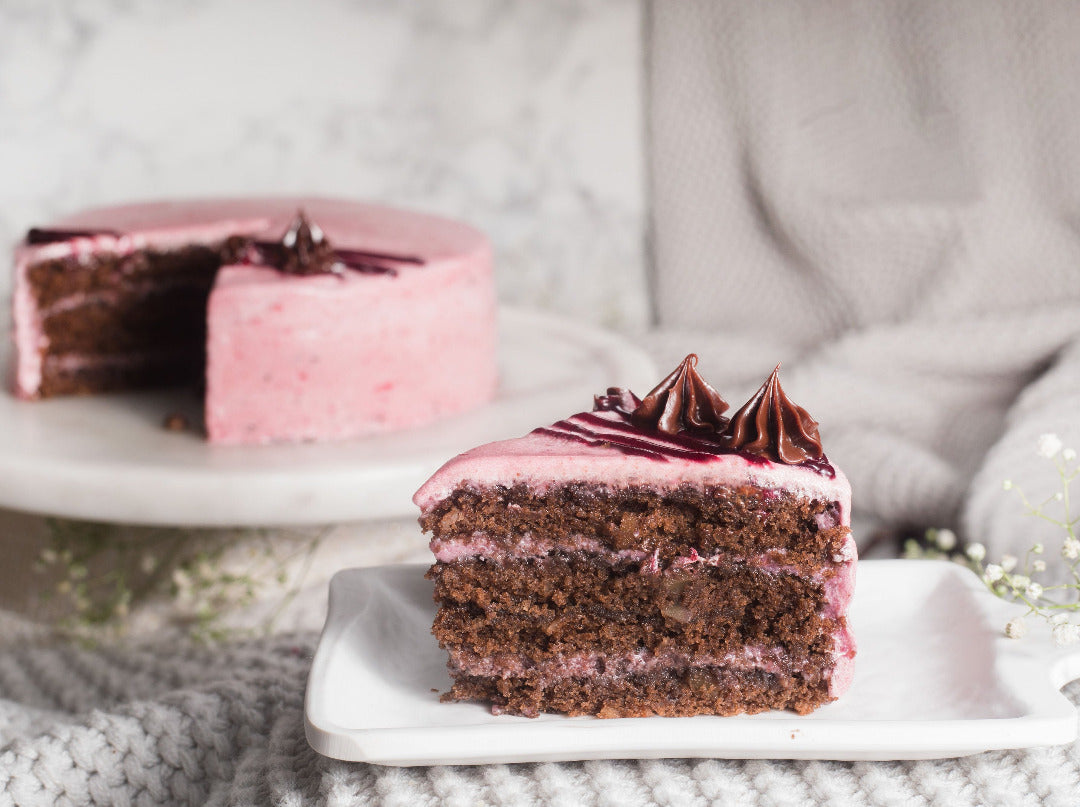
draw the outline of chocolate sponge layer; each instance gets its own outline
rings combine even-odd
[[[724,551],[746,555],[783,551],[786,563],[802,565],[806,569],[832,561],[833,556],[842,553],[849,529],[842,525],[837,503],[808,499],[762,488],[709,486],[702,489],[688,486],[662,492],[643,487],[619,488],[582,484],[565,484],[538,493],[524,485],[500,486],[482,490],[462,487],[421,517],[421,525],[437,541],[479,533],[497,546],[513,548],[523,536],[571,547],[573,539],[589,538],[614,551],[631,550],[656,554],[663,565],[694,551],[706,557]]]
[[[754,487],[685,487],[663,492],[643,487],[616,488],[570,483],[539,492],[522,485],[477,489],[462,487],[422,517],[421,523],[433,536],[432,548],[449,550],[429,571],[439,609],[432,632],[448,652],[453,686],[445,699],[488,701],[496,711],[533,716],[542,712],[609,717],[653,715],[732,714],[783,708],[805,713],[828,701],[836,635],[846,626],[828,600],[829,583],[841,564],[848,534],[837,504]]]
[[[28,281],[40,314],[46,343],[42,355],[42,378],[39,394],[43,397],[58,395],[199,382],[205,363],[206,301],[226,247],[191,246],[173,251],[140,251],[124,255],[106,253],[44,261],[28,267]]]

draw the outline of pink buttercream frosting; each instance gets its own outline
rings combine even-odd
[[[754,461],[737,454],[716,454],[703,461],[664,460],[625,452],[614,446],[587,444],[538,430],[523,437],[481,445],[448,461],[417,491],[413,500],[425,513],[461,486],[480,488],[524,484],[541,493],[552,486],[576,482],[604,485],[612,487],[641,486],[659,490],[670,490],[683,485],[756,486],[839,503],[843,525],[850,524],[850,484],[838,468],[832,477],[802,466]],[[587,414],[589,428],[603,436],[604,428],[595,426],[598,420],[612,422],[611,436],[621,434],[613,427],[626,421],[617,412],[596,412]],[[664,444],[643,431],[637,438],[646,442],[653,438],[658,447]],[[570,424],[587,416],[583,413],[567,419]]]
[[[206,419],[211,441],[227,443],[339,439],[416,426],[478,405],[493,397],[496,385],[495,302],[490,245],[483,234],[466,225],[443,218],[350,201],[314,198],[269,198],[155,202],[87,211],[47,224],[48,229],[101,232],[37,245],[24,244],[16,249],[13,313],[17,359],[15,389],[19,397],[34,397],[41,378],[42,349],[47,345],[27,276],[28,267],[43,260],[107,253],[124,254],[143,249],[166,250],[197,244],[214,245],[236,234],[270,242],[280,238],[300,209],[324,231],[333,248],[405,256],[420,261],[394,264],[395,273],[373,275],[347,270],[339,276],[292,276],[267,267],[227,266],[220,270],[209,302]]]

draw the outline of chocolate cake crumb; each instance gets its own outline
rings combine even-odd
[[[186,430],[189,426],[189,419],[183,414],[178,412],[174,412],[166,415],[162,424],[166,430],[177,432]]]

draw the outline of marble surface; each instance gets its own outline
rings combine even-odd
[[[148,0],[8,0],[0,5],[0,249],[7,249],[32,225],[83,207],[153,197],[265,193],[321,193],[373,199],[462,218],[489,232],[496,247],[500,297],[505,301],[555,310],[607,326],[633,327],[647,320],[645,285],[641,6],[638,0],[566,0],[559,2],[464,0],[455,3],[358,0],[179,0],[165,4]]]

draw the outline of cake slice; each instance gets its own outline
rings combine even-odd
[[[815,420],[785,397],[775,370],[754,396],[729,419],[725,401],[698,375],[692,354],[641,401],[627,390],[613,389],[595,399],[595,408],[519,438],[480,446],[447,462],[414,496],[436,560],[428,573],[439,608],[432,631],[448,654],[452,686],[445,699],[487,701],[494,712],[534,716],[542,712],[609,717],[749,713],[781,708],[804,714],[842,695],[851,681],[855,648],[846,616],[854,584],[856,549],[849,527],[850,486],[822,451]]]

